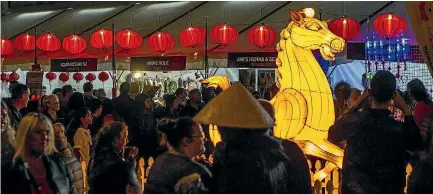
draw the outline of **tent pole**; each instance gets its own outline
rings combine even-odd
[[[113,34],[112,37],[112,69],[113,73],[112,76],[113,83],[113,87],[112,91],[117,90],[117,82],[116,69],[115,52],[114,53],[115,46],[115,33],[114,20],[112,23],[112,29],[111,29]],[[115,96],[115,94],[113,94],[113,99]]]
[[[34,31],[34,38],[35,36],[34,45],[35,46],[34,53],[34,64],[36,67],[38,63],[37,56],[37,47],[36,43],[37,35],[37,30],[35,26]]]
[[[205,47],[204,45],[205,49],[204,63],[205,73],[205,77],[203,78],[207,79],[208,77],[208,69],[209,71],[208,62],[208,17],[205,17]]]

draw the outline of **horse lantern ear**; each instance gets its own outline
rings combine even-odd
[[[303,14],[300,13],[296,11],[289,9],[290,14],[291,18],[291,20],[300,25],[301,24],[304,22],[304,18]]]

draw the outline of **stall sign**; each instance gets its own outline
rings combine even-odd
[[[38,90],[42,89],[43,77],[44,72],[28,72],[26,75],[26,83],[27,87],[31,90]]]
[[[97,71],[97,58],[77,58],[75,59],[52,59],[51,62],[51,71],[54,72],[69,72],[90,71]]]
[[[275,52],[239,52],[237,53],[228,53],[227,63],[227,67],[230,68],[276,68],[276,59],[279,53]]]
[[[132,56],[130,65],[131,71],[181,71],[186,69],[186,56],[159,56],[157,57],[133,57]]]

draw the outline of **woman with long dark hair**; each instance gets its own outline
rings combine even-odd
[[[207,178],[211,177],[211,174],[205,166],[194,161],[193,158],[204,152],[204,141],[203,132],[200,125],[192,120],[191,118],[186,117],[184,118],[179,118],[173,127],[161,128],[166,135],[169,151],[157,157],[154,164],[150,170],[149,175],[145,189],[145,194],[162,193],[175,193],[174,189],[176,184],[180,179],[193,173],[197,173]]]
[[[135,99],[140,107],[139,125],[139,129],[138,134],[134,134],[135,139],[135,143],[139,149],[139,157],[144,157],[145,159],[151,156],[154,156],[157,146],[156,122],[156,120],[153,114],[154,103],[151,97],[145,94],[139,94]]]
[[[90,159],[90,147],[92,144],[91,133],[89,129],[89,125],[93,123],[93,118],[90,111],[86,108],[82,107],[74,111],[74,117],[68,127],[67,126],[66,135],[68,141],[74,149],[74,154],[80,161],[84,160],[87,164]]]
[[[89,177],[89,185],[93,186],[92,185],[95,179],[95,177],[106,169],[106,167],[113,163],[117,162],[124,161],[121,152],[125,150],[127,142],[128,136],[128,127],[124,123],[118,122],[112,122],[103,127],[98,133],[96,143],[93,154],[93,159],[89,165],[88,171]],[[133,167],[138,150],[133,147],[130,151],[128,156],[125,158]]]
[[[416,101],[415,104],[413,114],[416,123],[417,123],[418,127],[421,127],[422,125],[423,120],[429,116],[431,114],[433,114],[433,105],[431,96],[428,93],[422,81],[416,78],[415,78],[407,84],[407,89],[409,92],[411,97]]]

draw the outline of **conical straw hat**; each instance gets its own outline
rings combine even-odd
[[[218,95],[201,110],[193,119],[195,121],[202,124],[213,124],[219,126],[225,127],[242,128],[257,129],[270,128],[274,126],[274,121],[271,117],[260,104],[244,86],[240,83],[236,83],[226,90]]]

